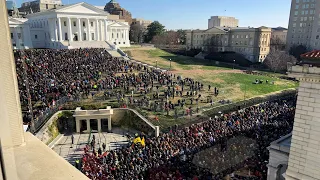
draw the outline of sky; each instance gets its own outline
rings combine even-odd
[[[207,29],[208,19],[212,16],[220,15],[221,16],[232,16],[239,19],[239,26],[244,27],[250,26],[253,27],[265,26],[270,27],[276,27],[281,26],[287,28],[289,19],[290,8],[291,0],[116,0],[122,7],[131,12],[134,18],[143,18],[149,20],[158,21],[166,27],[166,29]],[[96,6],[103,6],[110,0],[62,0],[64,4],[75,3],[83,1]],[[17,4],[19,4],[24,0],[17,0]]]

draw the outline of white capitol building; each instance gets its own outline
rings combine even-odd
[[[55,49],[95,47],[107,48],[124,47],[130,46],[129,35],[129,31],[130,27],[127,22],[121,22],[116,20],[107,12],[84,2],[63,6],[42,12],[35,13],[27,15],[26,18],[9,18],[9,23],[11,34],[11,40],[15,49],[30,48],[53,48]]]

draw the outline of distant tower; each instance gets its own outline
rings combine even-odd
[[[118,2],[115,1],[117,0],[112,0],[106,4],[104,10],[105,11],[106,11],[112,15],[119,15],[120,20],[121,19],[123,19],[130,25],[132,22],[132,16],[130,12],[123,8],[122,8]]]

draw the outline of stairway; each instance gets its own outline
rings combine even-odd
[[[114,49],[109,45],[110,44],[104,41],[74,41],[70,42],[70,43],[68,47],[69,49],[84,48],[104,48],[108,50]]]

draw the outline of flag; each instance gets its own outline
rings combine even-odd
[[[106,157],[108,154],[107,150],[106,152],[104,152],[102,156]]]
[[[141,141],[141,144],[144,148],[145,146],[145,141],[144,136]]]
[[[141,139],[142,138],[138,137],[134,139],[133,142],[134,144],[141,143]]]

